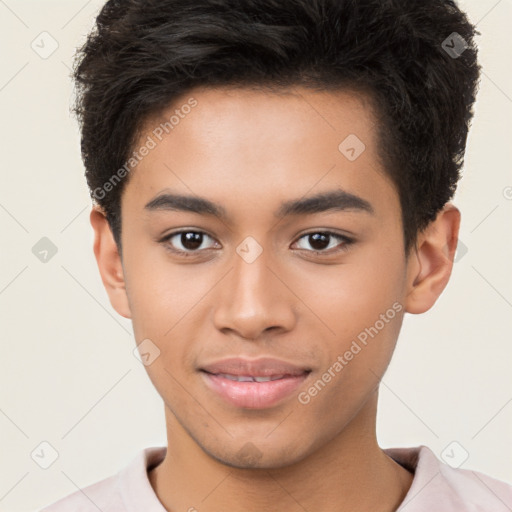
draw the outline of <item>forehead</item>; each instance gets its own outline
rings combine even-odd
[[[269,203],[273,195],[282,201],[284,197],[300,197],[312,193],[340,188],[372,200],[378,191],[394,195],[394,188],[384,171],[377,150],[377,128],[369,97],[349,91],[319,92],[298,88],[274,92],[246,89],[224,88],[211,89],[197,88],[177,99],[173,105],[147,121],[136,148],[141,147],[151,138],[152,148],[138,163],[131,176],[132,185],[126,188],[127,202],[138,202],[139,210],[145,206],[141,203],[165,189],[178,193],[206,197],[224,204],[231,198],[237,207]]]
[[[315,91],[299,87],[271,91],[229,87],[223,88],[201,88],[194,89],[175,100],[171,106],[146,122],[144,134],[157,132],[159,127],[164,129],[164,137],[171,131],[176,142],[190,142],[192,136],[195,149],[207,151],[215,147],[234,147],[243,142],[248,143],[246,149],[253,146],[256,152],[264,145],[273,150],[276,157],[285,152],[291,146],[298,151],[298,142],[310,139],[315,134],[316,148],[320,139],[329,135],[329,145],[336,137],[342,141],[348,134],[354,134],[372,144],[376,124],[372,109],[372,98],[363,92],[345,91]],[[192,108],[188,107],[192,99],[196,105]],[[336,146],[330,150],[338,150]]]

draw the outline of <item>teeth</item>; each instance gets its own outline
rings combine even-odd
[[[273,380],[273,379],[274,378],[266,376],[268,377],[254,377],[254,380],[257,382],[267,382]],[[275,381],[275,376],[274,379]]]
[[[227,377],[230,378],[233,380],[241,382],[249,382],[253,381],[253,378],[250,376],[231,376]]]
[[[219,376],[226,378],[230,380],[241,382],[266,382],[280,379],[284,377],[284,375],[270,376],[246,376],[242,375],[238,376],[226,374],[216,374]]]
[[[265,377],[254,377],[255,381],[258,382],[264,382],[278,380],[283,378],[285,376],[283,375],[275,375],[277,376]]]

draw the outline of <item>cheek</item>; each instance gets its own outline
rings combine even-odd
[[[403,302],[404,278],[405,272],[399,251],[388,251],[388,258],[374,256],[384,254],[374,250],[368,252],[368,257],[364,254],[356,261],[335,267],[329,267],[303,281],[302,293],[306,294],[308,288],[317,292],[308,294],[312,301],[307,304],[318,315],[326,329],[322,329],[322,340],[318,346],[326,355],[324,371],[331,371],[324,378],[329,381],[329,388],[340,397],[350,388],[352,397],[367,392],[383,373],[392,355],[400,329],[404,312]],[[344,385],[349,380],[350,386]]]
[[[376,388],[390,361],[394,350],[402,322],[404,309],[401,303],[384,293],[378,299],[374,294],[354,296],[348,293],[343,293],[336,296],[337,304],[323,311],[335,336],[324,336],[323,342],[319,347],[325,354],[323,367],[319,369],[315,378],[299,396],[298,401],[313,418],[322,417],[326,410],[332,410],[332,427],[344,425]]]
[[[403,268],[398,264],[386,265],[383,260],[367,262],[361,259],[357,261],[335,266],[318,267],[310,272],[303,272],[294,289],[299,296],[305,298],[305,302],[318,319],[322,321],[322,332],[325,332],[325,339],[349,340],[355,338],[360,332],[376,323],[389,310],[389,316],[394,318],[397,308],[393,309],[393,304],[401,301],[403,296],[404,276]]]
[[[315,279],[315,286],[322,290],[311,307],[316,309],[332,333],[325,335],[322,349],[329,352],[328,361],[313,383],[302,396],[301,404],[308,407],[314,416],[323,412],[329,403],[341,405],[333,411],[339,423],[348,420],[345,416],[358,407],[377,385],[391,358],[401,326],[404,310],[402,303],[404,278],[404,271],[400,253],[388,251],[388,258],[375,258],[374,253],[365,260],[364,255],[355,263],[339,266],[335,273]]]
[[[144,252],[134,253],[127,259],[127,290],[132,310],[132,324],[137,343],[149,339],[155,345],[158,358],[145,368],[155,387],[168,396],[180,396],[180,383],[194,371],[195,365],[194,356],[204,343],[200,340],[203,327],[209,313],[209,295],[218,280],[217,272],[205,269],[200,274],[196,265],[178,265],[172,262],[162,249],[148,249]]]
[[[197,279],[193,276],[198,274],[193,265],[178,265],[171,262],[169,257],[161,247],[150,247],[143,250],[126,251],[125,274],[134,330],[137,336],[163,338],[171,334],[174,325],[192,308],[198,303],[205,292]]]

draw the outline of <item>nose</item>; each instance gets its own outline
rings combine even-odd
[[[276,263],[271,261],[265,250],[254,260],[245,259],[236,253],[233,258],[233,267],[226,277],[222,282],[214,316],[215,327],[225,334],[236,333],[239,337],[250,340],[257,340],[263,336],[269,331],[284,332],[293,329],[296,319],[297,303],[298,299],[291,290],[290,285],[286,283],[290,276],[285,274]]]

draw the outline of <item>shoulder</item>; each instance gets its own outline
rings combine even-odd
[[[433,452],[426,446],[411,448],[392,448],[383,450],[394,460],[414,473],[413,483],[398,511],[421,512],[434,509],[447,512],[456,511],[476,511],[510,512],[512,508],[512,486],[506,483],[476,471],[454,467],[439,460]]]

